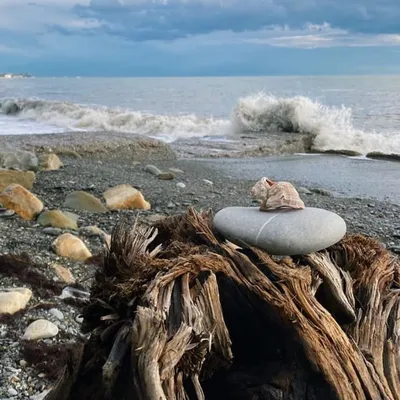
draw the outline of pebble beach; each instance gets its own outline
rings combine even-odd
[[[5,135],[1,138],[8,149],[19,148],[41,155],[55,152],[64,166],[54,170],[40,170],[35,172],[35,182],[29,191],[43,203],[44,211],[55,210],[72,213],[78,216],[76,229],[43,226],[38,219],[24,220],[16,214],[0,219],[0,271],[1,289],[28,287],[32,293],[25,307],[13,315],[0,314],[0,399],[42,399],[54,383],[60,366],[50,364],[55,355],[61,360],[68,347],[86,338],[80,331],[80,309],[87,299],[92,278],[96,271],[95,257],[105,251],[108,236],[121,218],[149,225],[160,219],[185,212],[188,207],[217,211],[228,206],[254,206],[258,204],[248,195],[251,188],[260,177],[240,173],[237,168],[227,168],[235,160],[225,159],[219,163],[187,157],[179,151],[179,158],[171,147],[155,141],[138,147],[134,140],[127,145],[126,137],[105,146],[106,138],[92,138],[91,146],[83,146],[81,141],[64,134],[57,139],[50,135],[38,137],[28,135],[10,140]],[[376,198],[344,195],[338,195],[328,187],[311,185],[309,179],[299,177],[294,183],[306,206],[322,208],[337,213],[345,220],[348,232],[360,233],[380,240],[395,254],[400,252],[400,204],[395,197],[383,201]],[[151,206],[149,210],[116,210],[94,213],[66,207],[66,199],[73,192],[82,191],[94,196],[105,206],[105,192],[119,185],[128,185],[138,191]],[[53,241],[67,232],[80,239],[93,257],[86,260],[76,260],[57,254]],[[31,322],[45,320],[44,328],[58,333],[39,341],[26,340],[26,331]],[[243,161],[249,166],[255,165],[256,159],[247,158]],[[13,269],[7,263],[7,259],[18,265]],[[275,172],[271,179],[285,178]],[[4,258],[10,255],[16,258]]]

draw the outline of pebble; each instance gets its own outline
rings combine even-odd
[[[32,291],[27,288],[12,288],[14,289],[7,290],[0,292],[0,314],[13,314],[25,308],[29,301],[32,295]]]
[[[325,196],[329,197],[333,197],[333,196],[332,192],[326,189],[320,188],[313,188],[312,187],[311,192]]]
[[[134,188],[128,184],[121,184],[108,189],[102,194],[106,201],[107,207],[111,210],[138,209],[149,210],[151,207],[150,203],[146,201],[142,193]]]
[[[71,259],[77,261],[83,261],[87,259],[93,255],[88,249],[84,243],[77,237],[69,233],[65,233],[57,238],[52,244],[52,248],[57,255]]]
[[[174,173],[183,174],[184,172],[183,170],[176,168],[169,168],[169,172],[170,171]]]
[[[59,320],[63,320],[64,318],[64,317],[63,313],[59,310],[55,308],[53,308],[49,310],[49,314],[53,316],[54,317]]]
[[[160,169],[153,165],[148,165],[143,169],[147,172],[148,172],[153,175],[157,176],[161,174],[163,172]]]
[[[24,340],[35,340],[49,338],[53,337],[57,335],[59,330],[57,326],[49,321],[44,319],[39,319],[30,324],[26,330],[22,338]]]
[[[58,228],[57,228],[47,227],[49,228],[44,228],[43,231],[44,234],[52,236],[58,236],[62,234],[62,230]]]
[[[390,246],[388,249],[392,251],[397,254],[400,254],[400,246]]]
[[[324,249],[338,242],[346,234],[346,225],[344,220],[336,214],[322,209],[308,207],[302,210],[288,211],[276,211],[260,212],[258,207],[229,207],[221,210],[215,215],[213,223],[215,228],[228,239],[239,244],[244,242],[266,250],[271,254],[278,255],[298,255],[310,253]]]
[[[167,206],[167,208],[172,209],[170,208],[175,208],[176,205],[172,202],[169,202]]]
[[[304,187],[298,187],[297,190],[299,194],[303,194],[310,195],[313,193],[310,190]]]
[[[168,172],[164,172],[157,175],[157,177],[158,179],[163,180],[173,180],[175,177],[176,176],[172,173]]]
[[[176,184],[177,188],[183,189],[187,187],[186,186],[183,182],[179,182]]]
[[[55,263],[50,266],[55,269],[54,270],[58,278],[62,281],[66,283],[70,284],[75,282],[75,279],[69,269],[66,268],[59,264]]]
[[[9,388],[8,390],[8,394],[11,396],[17,396],[18,394],[18,392],[13,388]]]
[[[209,180],[205,179],[203,179],[203,182],[207,184],[208,185],[212,186],[213,184],[213,182]]]
[[[105,232],[97,226],[84,226],[79,229],[79,234],[85,236],[91,237],[94,236],[99,236],[101,237],[107,234]]]

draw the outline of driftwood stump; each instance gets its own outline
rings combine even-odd
[[[84,318],[83,331],[91,333],[89,341],[77,349],[47,400],[166,399],[282,399],[303,400],[326,399],[357,400],[400,399],[399,351],[400,313],[399,261],[377,241],[358,235],[348,236],[336,245],[324,251],[300,257],[273,258],[264,251],[244,245],[240,248],[218,236],[212,229],[210,213],[198,213],[190,208],[187,214],[161,221],[152,229],[120,223],[113,233],[111,244],[92,287],[90,304],[83,311]]]

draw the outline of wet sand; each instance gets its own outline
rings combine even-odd
[[[224,175],[239,179],[249,180],[253,181],[263,176],[268,176],[278,180],[287,180],[302,186],[322,187],[331,191],[338,196],[376,199],[382,201],[386,201],[396,204],[400,204],[400,162],[375,160],[363,158],[321,154],[311,154],[303,155],[298,155],[265,157],[261,158],[231,159],[214,159],[210,160],[202,159],[186,161],[188,165],[196,163],[217,170]]]

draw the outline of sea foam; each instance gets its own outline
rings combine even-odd
[[[240,98],[232,110],[230,118],[207,118],[192,114],[174,115],[161,115],[127,109],[85,105],[66,102],[29,99],[18,99],[0,100],[0,113],[28,122],[33,121],[41,123],[47,127],[51,126],[70,131],[84,130],[132,133],[155,137],[170,142],[181,139],[196,138],[224,137],[228,139],[234,139],[243,134],[251,132],[253,135],[264,136],[267,140],[270,133],[288,132],[294,135],[298,134],[309,135],[312,141],[314,150],[351,150],[365,154],[369,152],[377,151],[388,154],[400,154],[400,133],[391,133],[367,132],[355,127],[351,108],[343,106],[339,107],[328,106],[304,96],[278,97],[262,92]]]
[[[353,126],[352,109],[344,106],[338,107],[327,106],[303,96],[281,98],[263,93],[244,97],[239,100],[232,113],[232,119],[233,130],[240,133],[249,132],[264,134],[270,132],[287,132],[311,135],[314,149],[323,151],[332,150],[352,150],[365,154],[369,152],[378,151],[388,154],[393,153],[400,154],[400,134],[382,134],[375,132],[366,132]]]

